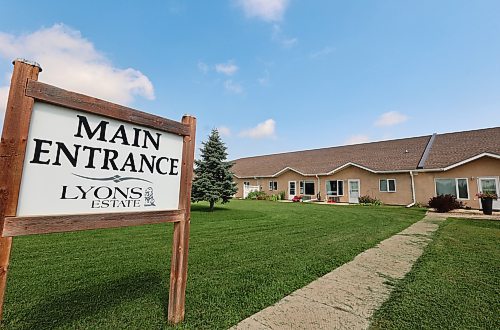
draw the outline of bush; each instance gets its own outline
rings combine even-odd
[[[461,201],[457,201],[455,196],[451,195],[447,194],[449,195],[441,195],[434,197],[429,200],[429,207],[434,208],[439,213],[445,213],[450,211],[454,209],[461,208],[463,204],[462,203]]]
[[[263,191],[253,191],[249,193],[246,199],[259,200],[264,200],[268,199],[268,198],[267,194]]]
[[[359,203],[365,205],[369,205],[380,206],[382,203],[379,199],[373,198],[367,195],[359,197]]]
[[[286,195],[285,191],[280,191],[279,194],[279,200],[285,200],[286,196]]]

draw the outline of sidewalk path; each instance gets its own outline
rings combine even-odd
[[[393,288],[393,281],[404,277],[410,270],[415,261],[420,257],[424,249],[431,240],[432,233],[436,231],[439,225],[445,219],[429,212],[424,218],[397,234],[383,241],[373,248],[367,250],[358,255],[354,259],[306,286],[294,292],[277,303],[249,317],[232,328],[233,330],[254,329],[367,329],[370,323],[370,319],[373,314],[389,296]]]

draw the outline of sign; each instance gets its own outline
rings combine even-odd
[[[0,147],[0,321],[2,316],[12,240],[16,236],[170,222],[174,224],[168,310],[168,322],[176,324],[184,320],[190,222],[191,188],[194,158],[196,119],[185,115],[180,122],[156,116],[88,96],[68,91],[37,81],[41,69],[38,64],[24,60],[15,60]]]
[[[21,185],[17,215],[25,216],[164,210],[178,210],[179,198],[183,141],[181,136],[71,109],[67,109],[42,102],[35,102],[29,132]]]

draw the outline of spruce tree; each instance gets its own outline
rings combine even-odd
[[[195,160],[194,178],[192,188],[192,202],[205,201],[210,202],[210,211],[213,211],[216,202],[221,201],[223,204],[228,202],[237,191],[237,187],[233,180],[233,175],[230,170],[234,163],[226,161],[227,156],[226,147],[219,135],[218,129],[213,129],[207,141],[202,142],[203,146],[200,150],[201,154],[200,160]]]

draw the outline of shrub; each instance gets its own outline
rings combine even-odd
[[[286,195],[285,191],[280,191],[279,194],[279,200],[285,200],[286,196]]]
[[[269,197],[267,195],[264,191],[253,191],[248,194],[247,199],[258,200],[265,200]]]
[[[441,195],[434,197],[429,200],[429,207],[434,208],[439,213],[445,213],[450,211],[454,209],[461,208],[463,204],[462,203],[461,201],[457,201],[455,196],[447,194],[448,195]]]
[[[367,195],[359,197],[359,203],[365,205],[371,205],[378,206],[382,204],[382,203],[379,199],[373,198]]]

